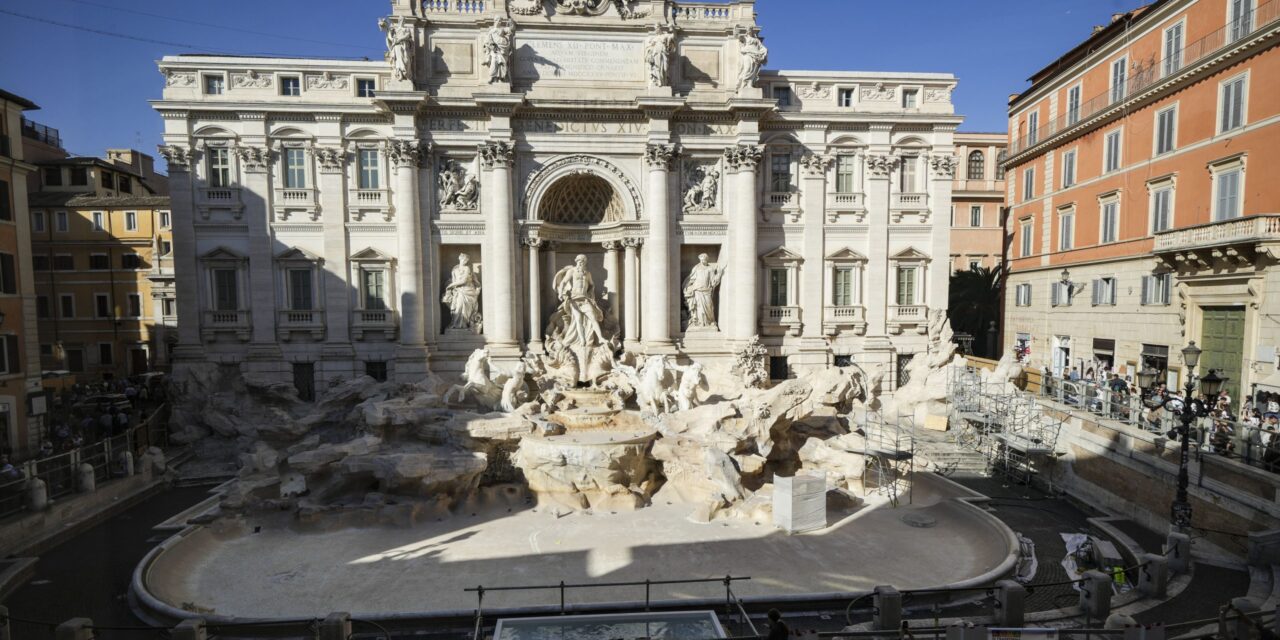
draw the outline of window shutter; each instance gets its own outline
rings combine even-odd
[[[1147,305],[1151,304],[1151,284],[1152,276],[1142,276],[1141,283],[1141,305]]]
[[[17,336],[11,334],[5,336],[5,348],[7,359],[7,373],[12,374],[21,372],[19,352],[19,341]]]
[[[1167,305],[1171,304],[1171,282],[1172,278],[1171,274],[1163,274],[1160,278],[1160,285],[1162,296],[1162,304]]]
[[[1110,288],[1108,298],[1108,304],[1113,305],[1117,304],[1117,296],[1118,284],[1116,279],[1114,278],[1110,279]]]
[[[1058,306],[1060,297],[1060,283],[1053,283],[1051,287],[1051,306]]]
[[[1102,289],[1103,281],[1099,279],[1092,280],[1092,297],[1091,301],[1092,305],[1096,306],[1102,303]]]

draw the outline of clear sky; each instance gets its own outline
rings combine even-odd
[[[41,0],[0,0],[0,88],[28,98],[43,107],[27,116],[60,130],[66,147],[76,154],[101,155],[107,147],[134,147],[154,155],[163,126],[147,100],[159,97],[163,82],[154,62],[166,54],[205,52],[379,59],[384,51],[376,20],[390,10],[386,0]],[[1007,96],[1025,89],[1027,77],[1088,36],[1093,25],[1108,23],[1111,14],[1134,8],[1143,0],[757,0],[757,13],[770,54],[768,69],[952,72],[960,79],[954,98],[966,131],[1005,131]]]

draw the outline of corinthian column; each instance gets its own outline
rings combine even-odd
[[[727,166],[737,172],[736,206],[729,221],[730,252],[728,286],[731,287],[722,325],[730,339],[745,340],[758,333],[758,281],[759,273],[757,240],[758,194],[756,170],[763,155],[762,146],[741,144],[725,150]]]
[[[189,146],[164,145],[159,147],[159,152],[167,162],[168,166],[172,216],[172,232],[176,290],[189,293],[176,297],[178,317],[178,344],[174,351],[174,358],[178,361],[201,361],[204,357],[204,351],[200,336],[201,308],[200,297],[189,292],[198,292],[201,272],[198,264],[194,224],[195,216],[191,164],[195,159]],[[162,352],[165,346],[159,345]]]
[[[536,352],[542,351],[541,313],[540,248],[544,242],[538,238],[525,238],[522,243],[527,247],[528,255],[528,284],[529,298],[528,337],[530,349]]]
[[[395,169],[395,187],[393,197],[398,242],[397,271],[397,285],[399,297],[400,325],[400,342],[401,346],[422,347],[425,343],[423,316],[424,308],[421,289],[423,274],[421,255],[421,231],[418,221],[418,174],[420,165],[430,148],[419,140],[391,140],[387,147],[387,154]]]
[[[669,167],[675,150],[670,144],[649,144],[646,148],[645,159],[649,171],[646,203],[649,221],[648,245],[644,253],[646,268],[645,309],[643,334],[646,346],[667,346],[671,344],[670,309],[671,292],[670,267],[672,257],[670,248],[671,226],[668,190]]]
[[[500,347],[515,347],[517,328],[515,324],[514,302],[516,298],[514,283],[514,266],[515,244],[511,186],[511,168],[515,150],[509,141],[492,141],[479,145],[479,152],[490,179],[483,189],[491,196],[486,212],[486,240],[483,250],[483,297],[485,313],[484,332],[488,344]]]
[[[637,250],[643,243],[643,238],[629,237],[622,240],[624,251],[624,291],[625,301],[623,306],[624,312],[623,332],[624,336],[624,345],[628,350],[633,350],[639,346],[639,315],[638,311],[639,299],[639,285],[637,255]]]
[[[620,273],[618,250],[619,241],[606,241],[601,244],[605,251],[605,263],[606,277],[605,288],[608,293],[610,306],[608,312],[610,318],[616,323],[619,319],[619,309],[621,302],[619,295],[620,285],[619,277]]]

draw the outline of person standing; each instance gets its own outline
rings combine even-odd
[[[780,612],[777,608],[768,610],[767,616],[769,621],[769,630],[765,640],[788,640],[790,633],[788,625],[782,621],[782,617]]]

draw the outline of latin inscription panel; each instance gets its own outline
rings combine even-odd
[[[534,38],[521,38],[516,49],[514,69],[517,78],[533,80],[589,80],[635,82],[644,81],[642,42],[630,42],[538,39]]]

